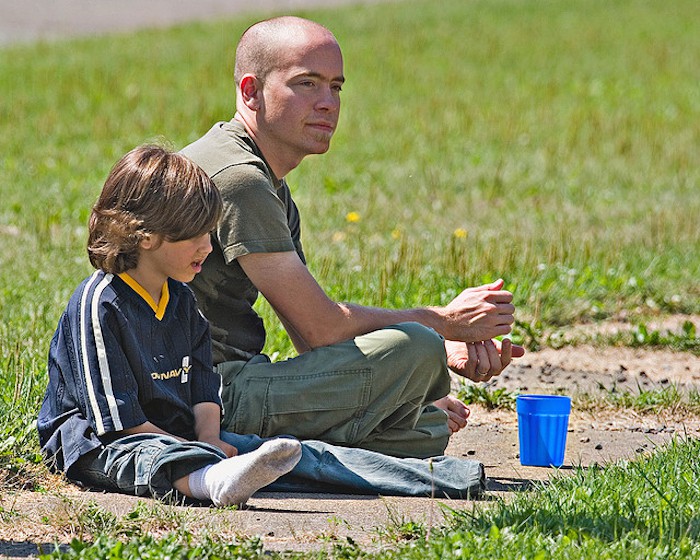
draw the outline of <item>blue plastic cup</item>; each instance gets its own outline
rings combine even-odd
[[[571,399],[567,396],[543,395],[521,395],[516,398],[516,406],[518,421],[520,460],[521,465],[530,466],[560,467],[564,461],[569,416],[571,408]]]

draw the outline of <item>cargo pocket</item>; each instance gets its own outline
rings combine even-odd
[[[368,368],[325,372],[319,373],[247,378],[245,395],[241,396],[238,409],[234,413],[236,417],[236,427],[244,433],[255,433],[265,437],[284,434],[290,434],[302,439],[320,439],[340,444],[351,444],[355,441],[369,402],[372,383],[372,371]],[[259,406],[259,411],[251,409]]]
[[[235,420],[235,411],[237,407],[239,398],[235,388],[235,383],[234,381],[236,377],[246,365],[247,361],[231,361],[218,364],[214,368],[216,373],[221,376],[221,386],[222,416],[221,425],[224,430],[235,430],[234,422]]]

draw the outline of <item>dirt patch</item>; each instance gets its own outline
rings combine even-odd
[[[559,392],[572,395],[599,390],[628,390],[632,391],[649,390],[674,384],[688,389],[700,386],[700,357],[689,353],[663,350],[655,351],[622,347],[596,347],[589,344],[573,348],[569,347],[559,350],[547,349],[534,353],[529,353],[515,363],[501,376],[494,381],[494,387],[504,387],[511,391],[528,392],[544,391],[548,393]]]

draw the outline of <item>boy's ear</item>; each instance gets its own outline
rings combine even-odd
[[[260,109],[262,105],[262,87],[260,82],[257,77],[252,74],[245,74],[242,78],[240,84],[240,88],[242,99],[247,108],[253,111],[256,111]]]
[[[149,250],[153,248],[155,244],[154,236],[150,234],[144,234],[139,243],[139,249]]]

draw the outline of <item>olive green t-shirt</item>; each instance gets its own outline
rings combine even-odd
[[[224,204],[223,216],[213,236],[213,250],[205,262],[202,270],[191,284],[203,314],[210,321],[214,364],[232,360],[248,359],[262,352],[265,341],[265,332],[262,320],[252,307],[259,294],[238,263],[237,257],[252,253],[296,251],[305,263],[300,237],[300,217],[286,182],[275,177],[258,148],[241,123],[234,120],[215,124],[203,137],[183,149],[182,153],[192,159],[209,175],[221,192]]]

